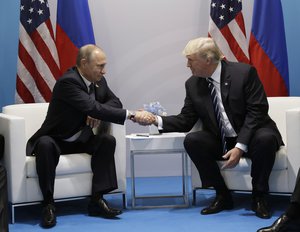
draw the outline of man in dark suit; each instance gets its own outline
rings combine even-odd
[[[219,49],[211,38],[197,38],[189,42],[183,52],[187,59],[187,66],[192,70],[192,76],[185,82],[186,96],[183,107],[179,115],[161,117],[135,118],[136,122],[143,121],[142,124],[153,123],[158,126],[161,132],[189,132],[199,118],[203,124],[203,130],[187,134],[184,143],[185,148],[198,170],[204,187],[213,187],[216,191],[216,198],[209,207],[202,209],[201,214],[214,214],[226,209],[233,209],[233,204],[232,196],[225,183],[216,160],[227,160],[222,168],[232,168],[237,164],[242,156],[249,157],[252,161],[252,167],[251,171],[253,190],[252,194],[253,198],[252,209],[259,218],[270,218],[270,213],[264,196],[269,192],[268,180],[275,160],[275,154],[282,142],[281,136],[274,122],[268,115],[268,102],[262,85],[254,67],[246,64],[225,61]],[[211,97],[210,82],[214,87],[214,99],[215,105]],[[218,106],[219,117],[217,122],[214,106]],[[221,129],[224,133],[224,143],[222,143]],[[225,146],[227,151],[222,151]]]
[[[7,188],[7,176],[5,167],[2,165],[1,161],[4,155],[4,139],[3,135],[0,135],[0,231],[3,232],[8,232],[8,207]]]
[[[114,137],[106,133],[102,133],[95,136],[91,129],[99,126],[100,120],[102,121],[100,127],[107,122],[123,124],[126,119],[130,119],[134,117],[134,113],[127,110],[123,109],[120,101],[110,89],[103,75],[105,74],[106,56],[102,49],[94,45],[86,45],[79,49],[76,63],[76,67],[70,69],[57,81],[54,87],[46,118],[41,127],[28,141],[26,151],[26,155],[36,155],[36,166],[40,187],[43,197],[43,207],[41,225],[43,227],[53,227],[56,223],[55,209],[53,196],[54,190],[55,170],[58,163],[60,154],[65,154],[83,152],[89,153],[92,157],[91,162],[91,166],[93,174],[92,185],[92,193],[91,200],[88,206],[89,215],[94,216],[101,216],[107,218],[113,218],[122,213],[121,210],[110,208],[107,203],[103,198],[103,195],[117,188],[117,183],[114,158],[115,146],[116,141]],[[138,115],[142,112],[136,112]]]
[[[262,228],[257,231],[258,232],[299,232],[300,230],[300,169],[299,169],[295,187],[288,207],[286,210],[271,226]]]

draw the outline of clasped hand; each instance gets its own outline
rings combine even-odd
[[[156,116],[151,113],[147,111],[143,110],[140,110],[135,112],[135,117],[131,120],[134,122],[136,122],[140,124],[141,125],[145,125],[143,126],[154,124],[156,121]]]
[[[89,116],[87,116],[86,123],[86,125],[92,127],[90,128],[95,128],[99,126],[101,121],[101,120],[94,118],[93,118]]]

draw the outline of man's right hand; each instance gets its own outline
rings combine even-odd
[[[143,126],[154,124],[156,121],[156,116],[151,113],[147,111],[143,110],[140,110],[135,112],[135,117],[131,120],[138,123],[141,125],[145,125]]]

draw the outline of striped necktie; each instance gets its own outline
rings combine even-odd
[[[206,78],[206,80],[208,83],[208,88],[209,88],[213,104],[215,114],[220,132],[221,136],[223,153],[224,155],[227,151],[225,135],[225,130],[223,125],[223,121],[222,119],[218,101],[216,89],[213,83],[213,79],[211,78]]]

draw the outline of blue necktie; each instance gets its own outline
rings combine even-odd
[[[223,123],[219,106],[218,101],[216,89],[213,83],[213,79],[211,78],[206,78],[206,79],[208,83],[208,88],[209,88],[212,100],[215,114],[220,131],[222,143],[223,154],[225,154],[227,151],[225,135],[225,130],[223,124]]]

